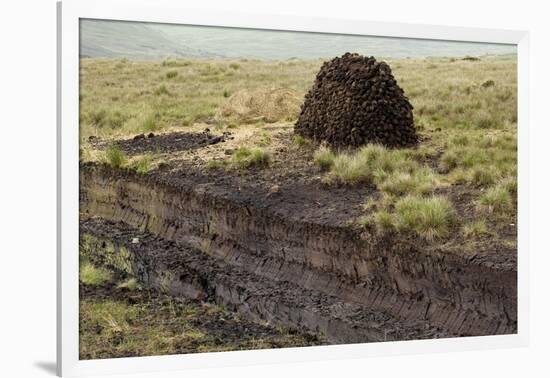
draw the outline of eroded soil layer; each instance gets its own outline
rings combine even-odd
[[[123,223],[114,223],[91,218],[81,223],[80,251],[83,256],[97,264],[117,270],[136,277],[148,287],[178,298],[184,298],[219,304],[254,321],[266,320],[272,323],[316,334],[332,343],[345,343],[434,338],[452,336],[422,319],[406,321],[399,321],[385,311],[374,311],[363,305],[343,300],[316,290],[309,290],[287,281],[275,281],[208,255],[182,242],[169,241],[129,227]]]
[[[312,185],[298,183],[292,188],[281,187],[275,194],[267,187],[250,183],[235,175],[215,179],[191,168],[181,167],[176,170],[155,172],[144,176],[95,164],[80,166],[81,217],[98,217],[148,232],[159,243],[174,243],[175,248],[146,249],[148,262],[138,264],[140,277],[157,286],[156,266],[168,266],[164,270],[190,269],[192,265],[175,262],[186,250],[185,259],[207,259],[218,268],[205,274],[199,263],[195,270],[203,273],[176,274],[174,295],[190,296],[188,290],[197,291],[197,295],[214,295],[213,300],[234,305],[240,312],[322,332],[333,342],[358,342],[431,337],[481,335],[515,333],[517,329],[516,256],[489,248],[466,253],[454,252],[435,245],[427,245],[409,236],[381,236],[370,234],[348,222],[360,211],[351,201]],[[186,274],[202,278],[203,286],[188,286]],[[315,304],[330,299],[329,309],[344,308],[344,314],[337,314]],[[113,240],[112,230],[101,237]],[[256,283],[262,287],[255,292]]]

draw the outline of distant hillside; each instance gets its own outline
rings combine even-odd
[[[190,48],[200,48],[217,53],[225,57],[236,58],[283,59],[297,58],[306,59],[328,58],[341,55],[347,52],[355,52],[369,56],[392,58],[456,57],[510,54],[516,54],[516,47],[512,45],[427,40],[415,39],[331,34],[231,28],[160,24],[151,24],[151,28],[161,31],[170,38],[177,39]]]
[[[199,49],[188,47],[179,42],[177,38],[169,37],[161,30],[151,27],[151,24],[134,22],[95,20],[87,19],[80,22],[80,57],[107,58],[123,58],[143,60],[154,59],[159,59],[167,57],[185,57],[202,58],[220,56],[215,54],[210,54]]]
[[[311,33],[197,26],[98,20],[81,20],[81,56],[139,59],[163,59],[167,57],[196,58],[224,57],[229,58],[288,59],[293,58],[307,59],[328,58],[340,55],[346,52],[353,52],[387,58],[463,57],[468,55],[472,56],[516,54],[516,46],[510,45],[411,39]]]

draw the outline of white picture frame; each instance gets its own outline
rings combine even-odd
[[[73,376],[178,370],[205,367],[237,366],[281,362],[358,358],[373,356],[475,350],[527,346],[529,333],[528,240],[528,143],[529,123],[528,116],[529,34],[522,31],[469,28],[300,17],[269,14],[248,14],[244,12],[217,12],[206,10],[183,8],[177,0],[154,0],[67,1],[58,4],[58,88],[57,163],[58,167],[57,264],[57,371],[60,376]],[[425,340],[248,351],[125,358],[80,361],[78,357],[79,336],[78,332],[79,308],[78,280],[79,190],[79,139],[78,135],[79,105],[79,22],[80,18],[135,21],[280,30],[443,40],[513,44],[517,45],[518,83],[518,333],[513,335],[471,337],[448,339]]]

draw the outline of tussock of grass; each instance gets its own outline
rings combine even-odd
[[[350,154],[344,153],[336,156],[328,174],[325,178],[328,183],[347,184],[370,183],[382,180],[398,170],[402,172],[412,171],[412,167],[415,163],[399,150],[389,150],[382,146],[378,145],[367,145],[355,153]]]
[[[161,66],[166,67],[183,67],[191,65],[191,61],[186,60],[176,59],[169,58],[162,61]]]
[[[482,220],[478,220],[478,221],[471,222],[464,225],[461,230],[464,237],[467,238],[478,237],[486,235],[488,231],[486,223]]]
[[[295,135],[293,138],[293,143],[299,146],[303,146],[307,145],[311,143],[310,140],[307,139],[299,135]]]
[[[348,184],[350,185],[362,183],[367,183],[372,180],[372,172],[368,170],[366,160],[360,155],[343,155],[337,155],[334,160],[327,176],[325,176],[324,181],[330,183]]]
[[[259,167],[268,165],[270,160],[270,155],[265,151],[259,148],[254,148],[240,147],[234,151],[231,159],[231,163],[234,167],[243,169],[248,168],[255,166]]]
[[[158,96],[165,95],[170,95],[170,93],[167,88],[164,84],[162,84],[155,90],[155,94]]]
[[[145,132],[154,132],[160,130],[160,126],[156,121],[155,116],[151,115],[146,117],[143,121],[141,129]]]
[[[99,268],[95,266],[88,262],[84,262],[80,267],[79,279],[83,283],[89,285],[102,285],[111,281],[113,277],[111,272],[103,268]]]
[[[264,167],[269,165],[270,157],[269,153],[260,148],[240,147],[233,151],[231,158],[220,160],[216,159],[210,160],[207,164],[207,168],[212,169],[245,169],[253,167]]]
[[[168,71],[166,74],[166,78],[169,79],[176,78],[174,77],[178,76],[178,72],[176,71]]]
[[[355,153],[351,154],[340,154],[334,157],[329,166],[330,170],[324,179],[327,183],[331,183],[351,185],[363,183],[368,184],[375,184],[381,191],[394,195],[417,194],[427,194],[433,192],[437,183],[436,175],[432,170],[426,167],[421,167],[419,163],[412,158],[413,154],[408,150],[391,150],[379,145],[367,145]],[[315,156],[316,162],[322,155],[318,152]]]
[[[228,167],[229,163],[229,161],[227,160],[209,160],[207,164],[207,168],[211,169],[215,169],[224,168]]]
[[[475,167],[472,171],[471,177],[469,181],[474,185],[479,186],[486,187],[492,185],[499,179],[500,173],[494,166],[486,166],[482,167]]]
[[[451,204],[446,198],[439,196],[424,198],[413,196],[407,196],[397,201],[395,205],[395,223],[397,228],[401,230],[411,230],[428,240],[444,237],[448,235],[455,220],[455,212]]]
[[[135,278],[131,278],[117,285],[117,288],[131,290],[136,290],[141,289],[141,286]]]
[[[270,134],[266,132],[262,132],[260,135],[259,141],[257,143],[258,146],[263,147],[269,146],[272,142],[272,139]]]
[[[322,146],[314,153],[314,161],[322,170],[326,170],[330,169],[333,165],[336,158],[336,154],[332,152],[329,148]]]
[[[507,190],[513,198],[517,198],[517,178],[515,174],[512,178],[512,176],[508,176],[499,181],[499,185]]]
[[[370,214],[359,218],[359,223],[367,227],[374,226],[379,233],[384,233],[392,230],[405,231],[411,231],[425,239],[430,241],[448,236],[455,221],[455,212],[450,202],[445,198],[440,196],[424,197],[410,195],[399,199],[394,203],[395,199],[391,196],[385,196],[381,199],[367,203],[366,208],[375,210]]]
[[[125,165],[128,160],[125,153],[121,150],[119,146],[115,144],[108,145],[106,152],[106,159],[108,164],[112,167],[117,169],[121,168]]]
[[[98,129],[103,129],[107,128],[111,130],[115,130],[123,128],[128,117],[124,115],[120,110],[114,109],[107,111],[104,109],[97,110],[93,110],[88,113],[83,117],[89,121],[94,130],[94,135],[97,133]]]
[[[420,195],[432,193],[435,188],[437,181],[436,177],[432,170],[425,168],[421,168],[411,172],[413,173],[397,171],[387,176],[380,184],[380,190],[387,193],[398,196],[408,194],[420,194]]]
[[[395,220],[393,215],[388,211],[384,210],[380,210],[373,214],[373,220],[379,232],[385,232],[391,230],[395,228]]]
[[[492,186],[503,179],[511,175],[516,175],[517,164],[516,155],[517,143],[515,137],[509,131],[489,133],[479,132],[468,130],[467,135],[457,134],[451,138],[447,148],[440,159],[439,166],[444,172],[448,172],[448,180],[453,183],[466,183],[474,186],[486,188]]]
[[[158,154],[147,153],[141,156],[134,158],[130,164],[130,168],[134,170],[139,174],[146,174],[156,167],[160,162],[160,158]]]
[[[104,109],[100,109],[98,110],[92,110],[88,113],[87,117],[93,127],[103,127],[105,123],[105,121],[107,117],[107,111]]]
[[[505,186],[501,185],[497,185],[488,189],[479,199],[478,204],[478,208],[483,211],[499,216],[505,217],[506,216],[510,216],[514,210],[514,201],[512,196],[509,190]]]

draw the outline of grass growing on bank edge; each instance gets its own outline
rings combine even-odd
[[[105,157],[108,164],[112,167],[116,169],[121,168],[126,164],[128,159],[125,153],[115,144],[110,144],[107,148]]]
[[[80,267],[80,273],[79,278],[82,283],[89,285],[100,285],[105,284],[110,282],[113,278],[111,271],[103,268],[97,267],[92,264],[88,262],[83,262]]]
[[[116,144],[114,143],[108,145],[107,149],[103,153],[98,156],[88,157],[81,157],[81,161],[99,161],[104,163],[115,169],[127,168],[134,171],[139,174],[143,175],[146,174],[163,163],[163,159],[160,153],[147,153],[129,158],[125,152]],[[86,150],[82,153],[91,154],[90,150]]]
[[[260,148],[239,147],[232,152],[230,159],[222,160],[209,160],[207,167],[211,169],[221,168],[236,169],[247,169],[253,167],[264,167],[268,166],[271,158],[269,153]]]
[[[421,166],[412,156],[411,150],[397,150],[388,149],[380,145],[370,144],[353,153],[334,154],[326,149],[321,149],[314,155],[314,161],[322,168],[329,170],[323,180],[329,184],[355,185],[360,184],[373,184],[381,191],[394,195],[417,194],[427,194],[433,192],[438,183],[437,176],[430,168]]]
[[[426,239],[430,240],[447,236],[455,219],[454,210],[449,200],[440,196],[425,198],[412,196],[408,196],[397,201],[395,205],[395,210],[396,228],[403,230],[412,230]]]
[[[376,227],[379,232],[398,231],[413,232],[425,239],[431,241],[448,236],[456,219],[456,215],[452,205],[448,199],[440,196],[421,197],[414,195],[409,195],[397,200],[390,211],[390,207],[383,208],[375,212],[368,216],[363,217],[360,221],[365,226],[371,225]]]

